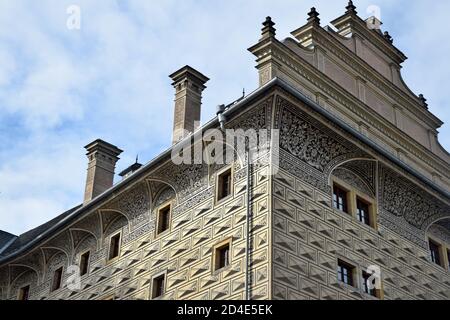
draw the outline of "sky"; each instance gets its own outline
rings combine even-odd
[[[170,146],[173,114],[173,89],[168,75],[185,65],[190,65],[211,78],[204,93],[201,122],[206,122],[214,116],[216,105],[228,103],[240,97],[244,87],[249,93],[258,87],[258,76],[253,55],[246,50],[259,40],[262,21],[270,15],[276,24],[278,40],[290,36],[290,32],[303,25],[312,6],[317,8],[323,25],[344,13],[347,0],[332,1],[294,0],[94,0],[0,0],[0,230],[20,234],[43,223],[82,202],[86,177],[87,161],[84,146],[99,137],[125,150],[115,172],[128,167],[138,154],[141,163],[146,163]],[[383,0],[375,1],[355,0],[360,17],[367,18],[373,14],[366,10],[372,5],[379,6],[384,29],[394,37],[394,44],[408,56],[402,71],[404,80],[415,93],[423,93],[428,100],[430,110],[447,124],[440,129],[440,143],[450,151],[450,96],[447,91],[450,86],[450,28],[448,23],[449,1],[405,0]],[[68,29],[67,22],[71,15],[66,11],[73,4],[80,8],[80,29]]]

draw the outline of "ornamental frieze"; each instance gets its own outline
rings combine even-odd
[[[382,202],[383,209],[396,216],[404,218],[408,223],[417,228],[421,229],[425,229],[432,220],[437,219],[441,217],[450,216],[450,208],[442,202],[391,170],[383,167],[381,169],[380,180],[382,196]]]
[[[341,137],[332,130],[328,128],[317,120],[313,118],[300,108],[295,106],[282,97],[277,97],[276,106],[277,106],[276,115],[277,128],[280,130],[280,149],[285,151],[296,158],[302,161],[319,172],[327,175],[331,171],[333,167],[346,160],[359,157],[366,157],[365,153],[349,142]]]

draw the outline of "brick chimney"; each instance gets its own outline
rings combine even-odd
[[[202,93],[206,87],[205,85],[210,79],[188,65],[168,76],[173,80],[172,86],[173,85],[175,89],[175,102],[173,134],[172,143],[175,144],[198,129],[200,121]]]
[[[116,164],[119,159],[118,157],[123,151],[118,148],[117,147],[102,140],[98,139],[86,146],[88,161],[87,177],[85,190],[84,201],[85,204],[104,192],[113,186],[115,168]]]

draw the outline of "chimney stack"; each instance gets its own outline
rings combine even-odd
[[[87,177],[85,190],[84,203],[87,203],[113,186],[116,162],[120,159],[118,157],[123,151],[118,148],[117,147],[102,140],[98,139],[86,146],[88,161]]]
[[[175,89],[175,102],[173,134],[172,143],[175,144],[198,129],[200,121],[202,93],[206,87],[205,85],[210,79],[188,65],[168,76],[173,80],[172,86],[173,85]]]

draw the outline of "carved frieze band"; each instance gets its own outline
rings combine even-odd
[[[423,230],[427,228],[432,223],[440,218],[450,215],[450,207],[418,187],[390,169],[380,165],[381,202],[384,210],[398,217],[403,217],[408,223],[417,228]]]

